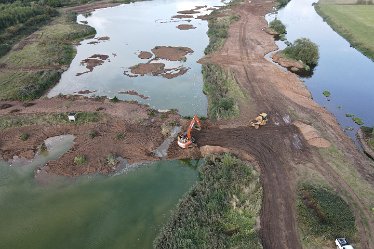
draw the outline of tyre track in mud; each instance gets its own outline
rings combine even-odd
[[[294,135],[299,133],[296,127],[291,126],[270,126],[257,130],[246,127],[220,129],[214,128],[203,130],[195,135],[199,142],[199,146],[209,145],[214,146],[218,146],[243,151],[254,157],[259,165],[261,170],[261,178],[263,185],[264,193],[261,220],[261,237],[264,248],[301,248],[296,227],[295,218],[295,197],[292,193],[294,192],[288,172],[292,170],[291,165],[290,158],[298,158],[303,154],[308,153],[305,145],[305,141],[301,140],[302,147],[301,150],[293,145],[292,139]]]

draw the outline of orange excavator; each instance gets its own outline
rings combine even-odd
[[[192,119],[186,132],[183,133],[178,136],[178,145],[182,148],[187,148],[191,146],[195,141],[193,137],[191,136],[191,132],[193,128],[197,130],[201,130],[201,123],[197,115],[194,115],[193,119]]]

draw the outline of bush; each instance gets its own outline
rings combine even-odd
[[[307,38],[300,38],[295,41],[291,46],[289,46],[283,50],[284,55],[285,54],[289,57],[296,60],[300,60],[307,65],[311,67],[317,66],[319,58],[319,53],[318,46]]]
[[[277,5],[278,9],[286,6],[290,1],[291,0],[277,0]]]
[[[106,160],[106,164],[110,166],[115,166],[120,162],[117,160],[117,156],[116,155],[111,153],[112,154],[107,155]]]
[[[121,132],[116,134],[116,139],[119,140],[124,140],[125,136],[125,133]]]
[[[87,159],[85,155],[79,155],[74,158],[74,163],[77,165],[82,165],[86,163],[87,161]]]
[[[115,103],[119,102],[119,98],[118,100],[117,96],[115,96],[111,99],[109,100],[114,103]]]
[[[341,197],[327,189],[322,187],[305,184],[298,190],[298,219],[301,223],[301,228],[306,238],[310,236],[324,238],[322,239],[330,240],[339,237],[347,237],[352,239],[355,237],[356,229],[354,216],[349,206]]]
[[[269,27],[275,31],[279,34],[286,34],[286,27],[280,20],[276,19],[274,20],[269,23]]]
[[[95,130],[91,130],[91,132],[90,130],[88,134],[91,139],[92,139],[98,136],[98,132]]]
[[[27,139],[31,136],[27,133],[23,133],[20,135],[20,139],[23,141],[29,140]]]

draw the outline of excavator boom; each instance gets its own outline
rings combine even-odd
[[[178,145],[182,148],[188,148],[193,143],[193,139],[191,135],[191,131],[195,128],[195,129],[200,130],[201,128],[201,122],[196,114],[194,116],[190,123],[186,132],[178,136]],[[197,123],[197,127],[196,125]]]

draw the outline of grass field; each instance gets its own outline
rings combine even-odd
[[[374,60],[374,5],[339,4],[342,3],[348,3],[350,2],[339,1],[338,4],[333,4],[332,0],[326,0],[316,5],[316,10],[332,28],[350,42],[352,46],[356,48],[371,59]]]

